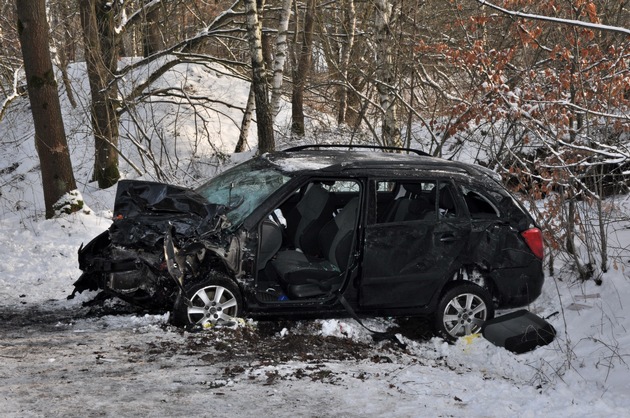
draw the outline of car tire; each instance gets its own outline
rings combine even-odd
[[[174,305],[173,313],[171,317],[171,324],[178,326],[198,326],[204,328],[220,325],[234,325],[237,321],[237,317],[241,314],[243,305],[241,293],[236,283],[227,277],[212,273],[205,279],[194,282],[184,288],[186,298],[178,297]]]
[[[437,334],[446,340],[452,342],[462,336],[468,335],[480,332],[481,327],[485,321],[493,318],[494,314],[494,308],[490,294],[483,288],[477,285],[470,283],[455,286],[446,291],[439,301],[435,316],[435,326]]]

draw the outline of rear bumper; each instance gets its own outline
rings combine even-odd
[[[524,306],[532,302],[540,296],[544,280],[544,275],[541,261],[534,261],[525,267],[494,270],[491,274],[494,286],[494,295],[498,301],[498,307],[504,309],[515,308]]]

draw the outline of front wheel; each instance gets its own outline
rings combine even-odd
[[[474,284],[463,284],[452,288],[446,292],[440,300],[437,308],[435,326],[439,335],[449,341],[454,341],[459,337],[476,333],[480,331],[481,327],[485,321],[493,318],[494,314],[494,308],[491,301],[491,297],[487,291],[481,287]]]
[[[226,277],[213,277],[194,283],[186,288],[186,298],[179,297],[175,304],[173,314],[173,324],[178,326],[195,325],[203,327],[210,327],[216,325],[230,325],[236,322],[237,316],[241,314],[242,306],[242,300],[238,285]]]

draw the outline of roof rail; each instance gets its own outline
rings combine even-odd
[[[387,146],[369,145],[353,145],[331,144],[312,144],[310,145],[305,145],[293,147],[281,151],[284,152],[296,152],[308,149],[333,148],[346,148],[350,149],[354,148],[361,149],[368,149],[388,151],[401,151],[410,153],[414,153],[420,156],[430,156],[430,154],[420,150],[410,148],[394,147]]]

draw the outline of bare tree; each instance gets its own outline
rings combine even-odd
[[[251,124],[252,118],[252,114],[254,110],[255,100],[253,85],[250,85],[249,93],[248,98],[241,123],[239,137],[234,152],[239,153],[244,152],[247,145],[247,140],[249,131]]]
[[[15,14],[14,5],[14,1],[2,0],[0,3],[0,120],[2,119],[10,104],[15,100],[20,97],[23,92],[19,87],[22,81],[21,77],[22,62],[20,48],[16,26],[17,19]]]
[[[41,166],[42,180],[47,219],[55,215],[55,204],[66,194],[76,189],[64,128],[58,94],[58,88],[49,51],[49,28],[46,16],[45,0],[17,0],[18,31],[26,73],[28,91],[35,128],[35,142]],[[82,205],[75,205],[67,210],[75,211],[80,209]]]
[[[50,19],[52,26],[52,39],[55,54],[53,59],[60,71],[63,84],[69,101],[72,107],[75,108],[77,104],[67,70],[71,59],[73,58],[77,41],[75,38],[77,34],[75,29],[72,24],[72,20],[71,16],[76,13],[76,2],[67,0],[61,0],[50,4],[49,11],[51,15]]]

